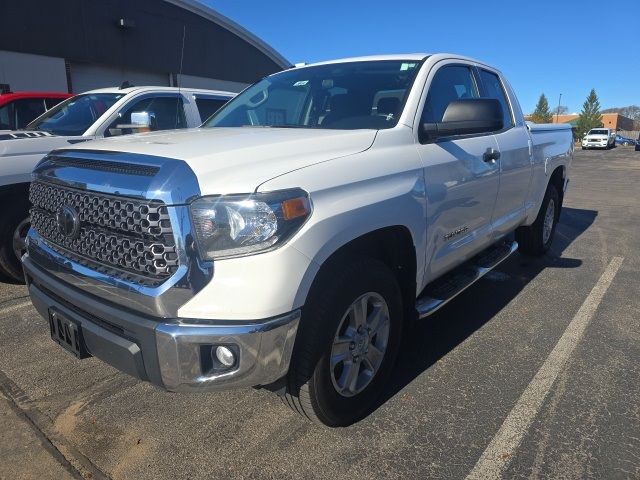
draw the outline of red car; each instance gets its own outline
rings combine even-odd
[[[16,93],[9,92],[0,94],[0,130],[15,130],[24,128],[26,125],[46,111],[62,101],[72,96],[72,94],[51,92],[18,92]]]

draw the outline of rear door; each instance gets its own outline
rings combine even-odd
[[[498,73],[481,66],[478,70],[481,86],[481,97],[497,99],[503,107],[504,123],[503,129],[495,134],[500,154],[500,184],[492,221],[495,237],[499,237],[509,232],[521,222],[525,215],[525,204],[532,175],[532,146],[529,133],[525,123],[520,117],[517,121],[504,84]]]
[[[489,245],[492,239],[491,219],[498,191],[499,179],[499,161],[485,161],[486,150],[497,149],[497,144],[493,134],[468,135],[421,142],[416,130],[417,147],[423,163],[427,200],[427,268],[425,280],[430,281]],[[456,60],[437,64],[428,77],[419,119],[420,123],[440,123],[446,108],[451,101],[467,98],[478,98],[480,94],[478,80],[471,65]]]

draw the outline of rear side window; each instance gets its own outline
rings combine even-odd
[[[202,97],[196,97],[196,105],[198,109],[202,123],[210,117],[224,105],[228,101],[223,99],[208,98]]]
[[[497,99],[501,104],[503,111],[503,122],[505,130],[513,126],[513,120],[505,92],[499,77],[494,73],[481,69],[480,72],[481,81],[484,88],[484,93],[483,97],[488,98]]]
[[[441,122],[446,109],[450,102],[462,99],[475,98],[479,98],[479,92],[473,76],[469,67],[458,65],[452,65],[440,68],[436,73],[430,85],[423,111],[421,119],[421,123],[437,123]]]

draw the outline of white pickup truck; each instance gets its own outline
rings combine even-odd
[[[595,148],[609,149],[615,147],[615,131],[607,128],[595,128],[588,131],[588,132],[583,138],[581,144],[582,149]]]
[[[261,386],[278,392],[292,408],[305,417],[332,426],[347,425],[365,416],[391,376],[405,322],[427,317],[518,249],[525,255],[542,255],[550,246],[559,217],[574,149],[570,126],[527,124],[510,85],[498,70],[475,60],[450,54],[413,54],[354,58],[294,68],[266,77],[234,98],[199,129],[137,135],[72,146],[52,152],[35,168],[31,187],[32,223],[23,260],[30,296],[39,313],[49,321],[52,338],[79,358],[93,355],[131,375],[171,391],[196,391]]]
[[[230,92],[166,87],[117,87],[91,91],[75,96],[52,108],[29,124],[24,130],[10,131],[6,130],[0,131],[0,200],[5,204],[3,221],[0,227],[0,273],[17,281],[23,280],[20,258],[24,250],[24,240],[29,227],[28,212],[28,187],[34,166],[51,150],[94,139],[116,136],[143,131],[193,127],[197,127],[236,94]]]

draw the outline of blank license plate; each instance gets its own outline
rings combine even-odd
[[[81,327],[75,322],[62,315],[56,310],[51,309],[49,312],[49,321],[51,337],[57,343],[80,359],[86,358],[91,356],[87,350],[83,340]]]

